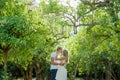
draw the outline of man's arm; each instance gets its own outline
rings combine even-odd
[[[64,64],[65,63],[60,63],[54,62],[54,57],[51,57],[51,64],[55,65],[59,65],[63,66]]]
[[[51,64],[56,65],[60,65],[56,62],[54,62],[54,57],[51,57]]]

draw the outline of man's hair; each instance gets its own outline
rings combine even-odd
[[[59,46],[58,48],[57,46],[57,51],[62,49],[63,48]]]

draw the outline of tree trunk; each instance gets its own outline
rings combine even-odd
[[[37,67],[36,70],[36,80],[44,80],[44,74],[42,73],[45,73],[41,71],[43,70],[39,67]]]
[[[86,80],[92,80],[92,78],[91,74],[89,74],[86,76]]]
[[[38,68],[36,74],[36,80],[44,80],[44,76],[43,73],[42,73],[40,68]]]
[[[74,26],[74,30],[73,28],[74,34],[77,34],[77,26]]]
[[[8,56],[7,58],[8,53],[11,48],[10,44],[4,48],[3,48],[1,44],[0,45],[0,50],[2,50],[3,56],[4,69],[4,73],[3,80],[8,80],[7,65],[7,60]]]
[[[110,80],[111,79],[111,75],[109,74],[111,74],[109,65],[106,65],[106,80]]]
[[[26,70],[22,71],[22,72],[24,79],[25,80],[32,80],[32,74],[33,66],[31,65],[27,67],[29,68],[25,71]]]
[[[111,78],[111,73],[109,61],[106,59],[105,58],[104,62],[106,70],[105,75],[106,80],[110,80]]]
[[[100,74],[99,72],[98,79],[99,80],[104,80],[104,76],[102,75],[105,75],[101,72]]]
[[[8,80],[7,69],[7,52],[4,52],[3,56],[4,64],[4,79],[2,80]]]
[[[39,65],[38,67],[36,64],[35,68],[36,74],[36,80],[44,80],[44,72],[45,72],[43,68],[45,66],[43,66],[45,63],[45,61],[42,61]]]
[[[25,71],[25,73],[24,77],[25,75],[24,79],[27,80],[32,80],[32,77],[30,72],[29,71]]]

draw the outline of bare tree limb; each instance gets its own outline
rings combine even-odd
[[[56,39],[56,41],[58,41],[62,39],[69,38],[71,36],[63,36]]]
[[[74,14],[70,13],[65,13],[69,16],[71,16],[75,21],[76,18]]]
[[[59,42],[59,40],[69,38],[70,36],[71,35],[67,36],[63,36],[56,39],[51,45],[53,45]]]
[[[96,25],[99,25],[101,23],[95,22],[94,23],[88,24],[81,24],[77,25],[77,27],[82,26],[88,26],[92,27]]]
[[[92,7],[94,5],[96,7],[100,7],[111,6],[112,2],[111,4],[110,0],[107,0],[95,2],[91,2],[87,0],[81,0],[82,3],[86,5],[88,5]]]
[[[65,17],[67,18],[73,23],[71,24],[75,24],[75,23],[72,18],[71,18],[67,16]]]

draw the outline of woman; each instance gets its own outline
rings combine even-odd
[[[56,80],[67,80],[67,71],[65,67],[66,67],[68,60],[68,51],[67,50],[63,50],[63,55],[62,52],[59,56],[58,54],[55,59],[61,61],[59,62],[65,64],[62,66],[59,65],[59,66],[56,76]],[[62,55],[61,56],[61,54],[62,54]]]

